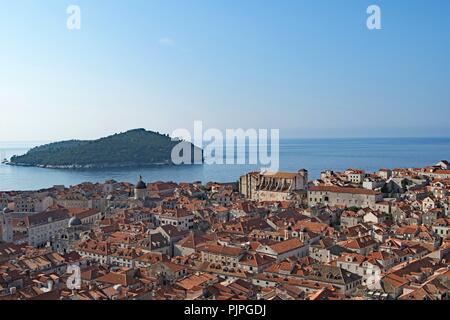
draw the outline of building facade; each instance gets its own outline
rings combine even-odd
[[[344,205],[348,207],[375,207],[375,204],[383,200],[382,194],[376,191],[359,188],[342,187],[332,186],[313,186],[308,189],[308,202],[311,207],[319,204],[323,204],[332,206],[339,205]]]
[[[297,172],[292,173],[288,172],[279,172],[275,173],[267,172],[264,173],[260,172],[252,172],[240,177],[239,184],[239,191],[248,199],[256,201],[285,201],[292,200],[295,193],[303,191],[307,188],[308,180],[308,170],[302,169]]]

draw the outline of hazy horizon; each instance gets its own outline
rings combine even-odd
[[[266,1],[250,0],[243,2],[196,0],[187,1],[165,0],[104,3],[83,0],[43,2],[21,0],[6,4],[8,9],[0,11],[0,35],[4,49],[0,51],[1,70],[0,79],[0,141],[57,141],[73,139],[94,139],[134,128],[144,128],[170,134],[177,128],[192,129],[195,120],[202,120],[205,128],[280,129],[281,138],[313,138],[446,137],[450,135],[450,91],[447,87],[450,82],[450,22],[448,18],[450,2],[446,1],[433,6],[425,1],[375,1],[381,8],[382,30],[369,30],[366,26],[367,8],[373,1]],[[81,30],[68,30],[66,9],[73,3],[81,8]]]
[[[415,139],[419,140],[434,139],[450,139],[450,136],[431,136],[427,137],[423,136],[422,137],[418,136],[404,136],[394,137],[390,136],[368,137],[358,137],[353,137],[280,137],[280,141],[297,140],[308,140],[306,141],[315,140],[378,140],[382,139],[391,140],[411,140]],[[35,145],[45,144],[63,141],[69,141],[64,139],[62,140],[14,140],[8,141],[0,140],[0,144],[37,144]],[[88,141],[106,137],[108,136],[101,136],[101,137],[90,139],[78,139],[76,138],[68,140],[83,140]]]

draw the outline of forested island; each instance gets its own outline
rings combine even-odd
[[[93,168],[113,168],[146,166],[163,165],[172,165],[171,154],[173,148],[181,141],[173,140],[167,135],[143,129],[135,129],[126,132],[113,135],[95,140],[71,140],[52,143],[36,147],[28,151],[25,155],[15,156],[11,157],[8,165],[27,166],[32,166],[48,168],[72,169]],[[190,143],[186,142],[191,148],[192,154],[194,154],[194,149],[201,150]]]

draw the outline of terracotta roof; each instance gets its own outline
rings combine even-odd
[[[101,282],[112,284],[119,284],[125,287],[136,283],[136,280],[125,273],[113,272],[111,272],[99,277],[99,278],[94,279],[96,280],[94,281]]]
[[[262,266],[270,263],[274,261],[274,259],[267,257],[267,258],[257,253],[248,253],[243,256],[239,262],[245,265],[249,265],[255,267]]]
[[[243,249],[235,247],[223,246],[216,244],[203,244],[205,245],[201,245],[199,249],[200,251],[204,251],[210,253],[229,256],[238,256],[242,254],[243,253]]]
[[[269,246],[270,248],[279,254],[280,254],[294,250],[304,246],[304,245],[298,238],[295,238],[280,242],[279,242]]]
[[[209,240],[205,238],[192,232],[187,236],[179,241],[177,244],[179,246],[187,248],[196,249],[197,246]]]
[[[46,224],[52,222],[68,219],[70,219],[70,215],[67,209],[57,209],[55,210],[45,211],[29,216],[26,217],[25,220],[28,226],[38,225],[42,224]]]
[[[262,174],[263,176],[273,178],[287,179],[291,179],[295,178],[298,174],[297,173],[285,172],[267,172]]]

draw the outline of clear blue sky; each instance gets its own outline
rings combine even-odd
[[[168,133],[177,128],[191,129],[194,120],[203,120],[206,127],[227,128],[279,128],[283,137],[450,136],[450,1],[446,0],[342,0],[132,0],[128,1],[56,0],[0,0],[0,141],[29,140],[55,140],[71,138],[94,138],[129,129],[141,127]],[[366,10],[369,4],[378,4],[382,10],[382,30],[372,32],[366,28]],[[71,3],[81,7],[81,31],[68,31],[66,27],[66,9]]]

